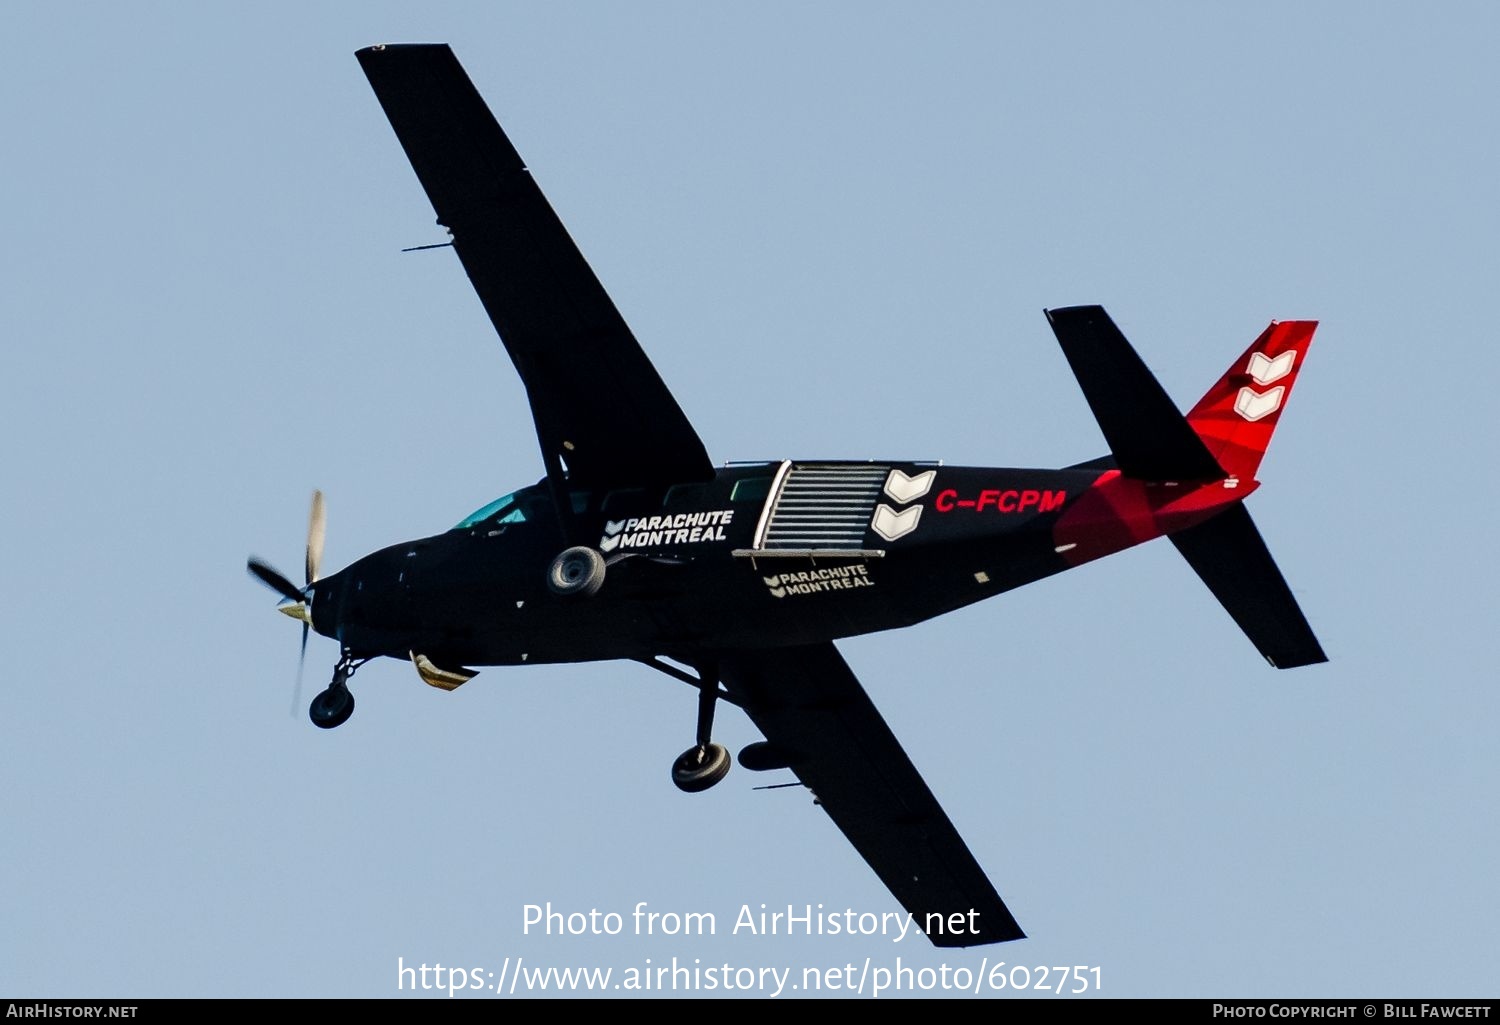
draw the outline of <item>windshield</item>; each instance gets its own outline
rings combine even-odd
[[[546,499],[540,485],[533,485],[501,497],[480,508],[454,526],[454,530],[467,529],[481,524],[494,525],[520,523],[536,516],[540,505],[545,504]]]

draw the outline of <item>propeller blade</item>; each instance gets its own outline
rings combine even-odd
[[[306,582],[310,585],[319,578],[319,571],[323,553],[326,523],[324,500],[321,490],[315,490],[313,494],[309,525],[306,556]]]
[[[291,601],[299,602],[303,601],[302,590],[294,585],[277,571],[261,560],[251,557],[247,563],[248,571],[269,587]]]
[[[302,629],[301,648],[291,710],[291,717],[296,718],[300,710],[302,699],[302,683],[309,630],[309,625],[304,623]]]

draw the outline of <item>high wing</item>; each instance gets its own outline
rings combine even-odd
[[[833,643],[812,645],[720,654],[718,668],[723,683],[795,773],[921,929],[928,924],[928,914],[943,916],[944,930],[926,929],[935,946],[962,947],[1023,938],[1024,934]],[[948,931],[954,914],[962,916],[963,930]],[[969,911],[977,912],[975,931],[969,931]]]
[[[356,54],[416,173],[525,385],[549,477],[560,494],[564,464],[569,487],[598,489],[622,485],[644,486],[711,479],[714,472],[703,444],[534,181],[524,163],[447,45],[404,44],[369,47]]]

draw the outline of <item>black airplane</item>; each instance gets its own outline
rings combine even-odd
[[[1314,322],[1273,322],[1184,418],[1101,307],[1054,308],[1046,314],[1110,446],[1110,455],[1060,469],[965,467],[902,461],[797,460],[716,466],[452,52],[446,45],[383,45],[358,51],[359,61],[526,388],[545,467],[543,478],[480,509],[446,532],[382,549],[322,578],[323,505],[315,493],[303,587],[254,558],[248,569],[285,598],[278,607],[308,627],[341,645],[331,684],[311,702],[310,717],[319,728],[339,727],[355,708],[348,682],[360,665],[380,656],[412,661],[423,682],[450,691],[475,677],[474,667],[632,659],[692,685],[698,693],[695,743],[672,764],[671,779],[685,792],[705,791],[730,771],[731,755],[710,737],[718,701],[741,707],[766,738],[738,753],[746,770],[790,769],[937,946],[967,946],[1021,938],[1023,933],[833,643],[840,638],[914,624],[1159,536],[1168,536],[1263,656],[1278,669],[1325,661],[1325,656],[1243,504],[1314,333]]]

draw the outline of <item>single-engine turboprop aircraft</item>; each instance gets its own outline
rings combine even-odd
[[[309,712],[317,727],[336,728],[354,711],[348,681],[361,664],[381,656],[411,661],[423,682],[450,691],[477,675],[471,667],[620,659],[636,660],[697,688],[696,742],[672,764],[671,779],[686,792],[706,790],[728,773],[732,758],[710,738],[717,701],[740,706],[766,737],[738,754],[745,769],[792,771],[936,945],[966,947],[1025,935],[833,644],[838,638],[908,626],[1160,536],[1168,537],[1271,666],[1290,669],[1326,658],[1243,504],[1311,342],[1314,322],[1273,322],[1184,418],[1101,307],[1051,309],[1046,315],[1110,446],[1110,455],[1062,469],[986,468],[897,461],[788,460],[717,467],[447,45],[385,45],[356,55],[481,300],[526,387],[546,476],[477,511],[443,534],[388,547],[322,578],[323,506],[315,493],[302,587],[255,558],[248,569],[285,598],[279,608],[312,630],[338,641],[342,657]]]

